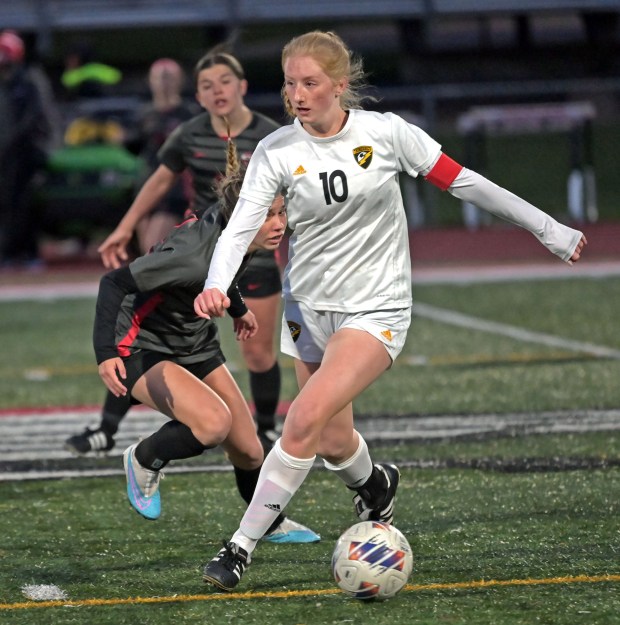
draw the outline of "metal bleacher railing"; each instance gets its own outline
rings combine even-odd
[[[554,12],[593,13],[620,13],[620,0],[312,0],[306,3],[295,0],[2,0],[0,4],[0,27],[35,32],[50,41],[52,33],[74,31],[84,32],[107,29],[189,26],[224,26],[232,30],[245,25],[319,20],[333,23],[335,28],[341,23],[367,23],[373,20],[430,20],[441,16],[532,15]],[[448,82],[381,87],[381,102],[390,110],[418,110],[427,130],[432,131],[436,121],[439,103],[459,102],[501,104],[507,101],[527,102],[528,98],[544,98],[548,103],[611,94],[615,97],[620,93],[620,77],[611,75],[604,77],[591,77],[520,80]],[[281,107],[279,92],[253,92],[246,98],[249,105],[260,110],[279,111]],[[425,189],[427,213],[432,213],[434,203],[434,190]]]
[[[619,0],[380,0],[313,0],[307,3],[296,0],[15,0],[0,3],[0,25],[5,28],[52,31],[58,29],[95,29],[103,27],[140,27],[161,25],[202,24],[233,26],[248,23],[326,19],[409,18],[426,18],[439,15],[538,13],[552,11],[620,11]]]

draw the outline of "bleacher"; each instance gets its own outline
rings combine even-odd
[[[60,30],[170,26],[189,24],[228,25],[319,19],[360,20],[375,18],[390,19],[424,19],[443,15],[452,16],[468,14],[487,15],[535,13],[559,11],[595,12],[608,11],[620,12],[620,3],[616,0],[383,0],[313,0],[307,3],[296,0],[14,0],[0,3],[0,27],[24,30]]]

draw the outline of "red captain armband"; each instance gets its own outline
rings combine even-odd
[[[461,165],[443,153],[441,155],[429,173],[425,176],[425,180],[435,185],[443,191],[447,190],[463,168]]]

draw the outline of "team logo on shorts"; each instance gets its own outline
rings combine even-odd
[[[287,321],[287,323],[293,342],[297,341],[301,332],[301,325],[295,322],[291,321]]]
[[[373,154],[373,148],[370,146],[360,146],[353,149],[353,155],[357,164],[361,166],[362,168],[367,169],[371,162]]]

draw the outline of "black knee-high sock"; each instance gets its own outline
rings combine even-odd
[[[250,386],[252,398],[256,409],[256,419],[259,430],[271,429],[275,429],[275,416],[277,409],[280,396],[281,386],[281,373],[279,364],[277,361],[270,370],[263,372],[256,372],[250,371]]]
[[[125,396],[117,397],[110,392],[107,392],[102,411],[100,427],[103,431],[112,436],[117,432],[121,421],[125,417],[131,406],[131,400],[130,396]]]
[[[159,430],[139,443],[135,451],[136,460],[144,467],[151,470],[160,470],[171,460],[188,458],[200,455],[205,450],[215,446],[205,446],[195,437],[189,427],[177,421],[168,421]]]
[[[260,468],[252,470],[245,470],[238,467],[234,466],[234,470],[237,487],[240,494],[244,501],[249,505],[252,499],[256,486],[260,472]],[[281,512],[268,529],[266,533],[270,533],[272,531],[286,518]]]

